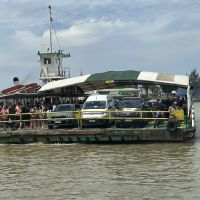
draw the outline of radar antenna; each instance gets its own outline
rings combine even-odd
[[[48,6],[49,10],[49,30],[50,34],[49,32],[50,36],[50,51],[52,54],[52,23],[53,19],[51,15],[51,6],[50,5]]]

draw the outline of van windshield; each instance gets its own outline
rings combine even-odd
[[[83,109],[105,109],[106,107],[106,101],[88,101],[87,103],[86,101],[83,107]]]
[[[124,108],[140,108],[141,106],[140,107],[140,102],[138,101],[134,101],[128,100],[130,101],[126,100],[128,101],[124,101],[121,103],[121,107]]]
[[[71,111],[75,110],[75,105],[71,104],[61,104],[57,106],[54,111],[56,112],[61,111]]]

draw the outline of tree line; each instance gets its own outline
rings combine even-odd
[[[197,70],[198,69],[193,69],[189,75],[190,81],[190,85],[193,86],[193,94],[192,94],[194,98],[199,98],[200,96],[200,76]]]
[[[189,75],[190,81],[190,86],[191,84],[194,88],[195,89],[200,89],[200,76],[196,68],[192,70]]]

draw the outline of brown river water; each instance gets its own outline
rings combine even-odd
[[[17,145],[0,145],[0,199],[6,199],[33,200],[31,199],[52,200],[81,199],[88,200],[120,200],[124,199],[137,200],[179,200],[200,199],[200,103],[195,103],[195,107],[197,122],[196,140],[185,143],[163,143],[118,145],[72,144],[68,145],[62,144],[39,144]]]

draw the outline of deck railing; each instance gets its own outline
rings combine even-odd
[[[72,111],[52,112],[48,112],[20,113],[20,115],[12,114],[10,114],[0,115],[0,125],[2,128],[7,127],[5,128],[11,127],[15,125],[17,127],[20,122],[22,125],[22,127],[36,128],[42,128],[47,127],[49,121],[54,120],[58,121],[57,120],[61,121],[66,120],[77,120],[77,127],[81,127],[83,119],[84,120],[96,119],[101,120],[111,120],[115,122],[118,120],[126,120],[145,121],[148,123],[155,122],[156,120],[164,122],[166,122],[169,120],[169,116],[173,116],[171,115],[173,114],[168,111],[155,110],[153,111],[125,111],[118,110],[114,111]],[[181,120],[177,119],[181,124],[185,124],[187,128],[191,126],[191,120],[185,115],[183,116]],[[105,113],[104,117],[102,116],[97,118],[91,117],[93,118],[89,117],[87,118],[83,117],[85,113],[96,114],[97,114]],[[156,112],[157,113],[161,113],[159,117],[155,117]],[[57,117],[54,115],[58,115]]]

